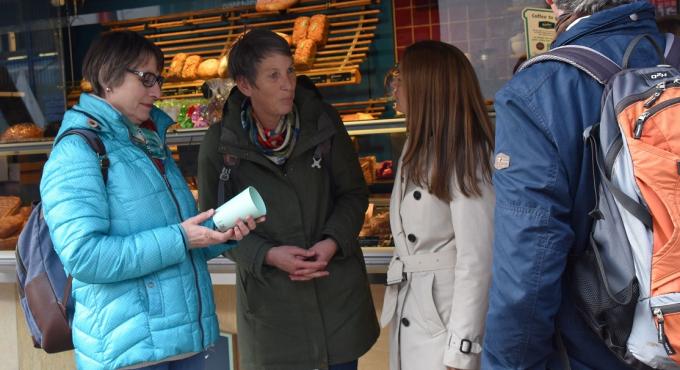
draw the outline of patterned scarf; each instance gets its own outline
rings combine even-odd
[[[283,165],[291,155],[299,135],[300,128],[299,117],[295,105],[292,112],[282,117],[276,128],[270,130],[266,129],[254,118],[250,99],[245,99],[241,108],[241,119],[242,127],[246,130],[252,143],[262,152],[264,156],[277,165]]]
[[[139,125],[135,125],[127,120],[124,120],[130,134],[131,140],[134,144],[154,159],[161,162],[165,160],[167,154],[165,148],[164,144],[157,132],[155,124],[150,120],[145,121]]]

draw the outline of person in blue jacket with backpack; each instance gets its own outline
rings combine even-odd
[[[174,121],[153,105],[161,94],[163,55],[160,49],[141,35],[128,31],[104,33],[90,48],[84,60],[83,75],[93,86],[93,94],[82,94],[78,103],[65,114],[58,137],[73,128],[94,130],[105,145],[109,163],[107,182],[103,178],[100,159],[83,138],[73,135],[65,136],[54,148],[45,166],[40,187],[45,219],[55,248],[67,273],[72,275],[72,301],[74,305],[72,333],[78,369],[202,369],[209,349],[217,340],[219,333],[211,282],[206,261],[235,246],[231,240],[241,240],[256,225],[251,217],[225,232],[214,231],[210,219],[215,210],[197,214],[197,206],[165,143],[166,130]]]
[[[497,115],[494,183],[496,192],[494,256],[492,285],[483,348],[482,369],[624,369],[629,368],[616,358],[589,328],[576,310],[569,293],[568,262],[570,255],[579,255],[587,245],[592,219],[589,215],[595,204],[590,150],[583,141],[583,131],[600,119],[602,87],[594,78],[565,63],[549,61],[535,64],[520,72],[496,95],[495,106]],[[626,47],[637,35],[648,34],[663,48],[666,39],[658,32],[654,17],[654,7],[645,1],[623,0],[546,0],[558,17],[556,40],[552,46],[581,45],[593,48],[621,65]],[[660,61],[650,42],[641,42],[631,56],[630,67],[654,66]]]

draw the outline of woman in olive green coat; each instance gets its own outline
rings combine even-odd
[[[271,31],[257,29],[249,32],[236,43],[229,55],[229,72],[237,83],[226,104],[222,125],[212,126],[204,138],[199,155],[199,192],[201,209],[217,207],[219,177],[226,161],[231,171],[224,187],[226,200],[248,186],[254,186],[263,197],[268,209],[267,220],[242,241],[230,256],[237,262],[237,306],[239,350],[242,370],[261,369],[299,370],[326,369],[356,369],[357,359],[369,350],[380,334],[369,286],[363,256],[356,239],[363,222],[368,195],[356,154],[346,131],[336,111],[321,99],[313,84],[305,77],[296,78],[289,47],[285,41]]]

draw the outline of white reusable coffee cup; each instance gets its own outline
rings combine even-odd
[[[256,219],[257,218],[266,215],[266,206],[261,196],[254,187],[250,186],[218,208],[213,216],[213,221],[217,229],[221,231],[225,231],[235,226],[237,219],[245,220],[249,215]]]

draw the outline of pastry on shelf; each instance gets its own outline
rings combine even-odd
[[[198,55],[189,55],[186,59],[182,68],[182,72],[181,77],[183,80],[190,81],[196,80],[198,78],[197,71],[200,64],[202,60],[202,57]]]
[[[375,212],[369,217],[365,221],[359,234],[359,237],[376,237],[379,239],[386,239],[390,237],[391,232],[389,216],[389,211],[383,211],[381,212]]]
[[[290,47],[292,43],[292,37],[284,33],[280,32],[275,32],[276,34],[282,38],[287,42]]]
[[[183,53],[177,53],[173,58],[170,65],[167,70],[165,78],[170,81],[176,81],[181,79],[184,64],[188,56],[187,54]]]
[[[80,82],[80,87],[82,92],[92,92],[93,90],[92,84],[87,80],[86,79],[82,79]]]
[[[357,112],[358,113],[349,114],[345,114],[341,116],[341,119],[346,122],[350,121],[371,120],[375,119],[374,115],[369,113]]]
[[[371,184],[375,182],[375,174],[376,156],[367,156],[365,157],[360,157],[359,160],[363,175],[365,180],[367,184]]]
[[[218,67],[218,76],[222,78],[226,78],[228,75],[228,54],[227,54],[220,57]]]
[[[203,79],[209,79],[218,77],[218,70],[220,62],[214,58],[210,58],[202,61],[199,65],[197,70],[197,74],[198,78]]]
[[[296,18],[294,23],[292,37],[291,39],[292,45],[297,45],[303,40],[307,38],[307,32],[310,20],[310,17],[304,16]]]
[[[293,6],[298,3],[298,0],[257,0],[255,7],[256,11],[260,12],[271,11],[278,11],[285,10]]]
[[[24,223],[25,219],[21,214],[16,214],[0,218],[0,238],[7,238],[19,233]]]
[[[390,179],[394,178],[394,173],[393,164],[391,160],[387,160],[382,162],[377,163],[376,168],[376,178],[379,179]]]
[[[11,126],[0,135],[0,142],[5,142],[20,141],[30,139],[35,139],[43,137],[43,130],[39,128],[33,123],[19,123]]]
[[[310,69],[314,62],[316,51],[316,43],[312,40],[308,39],[304,39],[298,43],[293,56],[294,64],[297,70],[305,70]]]
[[[317,14],[312,16],[309,22],[306,38],[310,39],[316,42],[317,46],[322,46],[326,44],[328,36],[329,30],[329,24],[327,16],[323,14]]]
[[[0,196],[0,218],[14,214],[21,206],[21,201],[19,197],[15,196]]]

